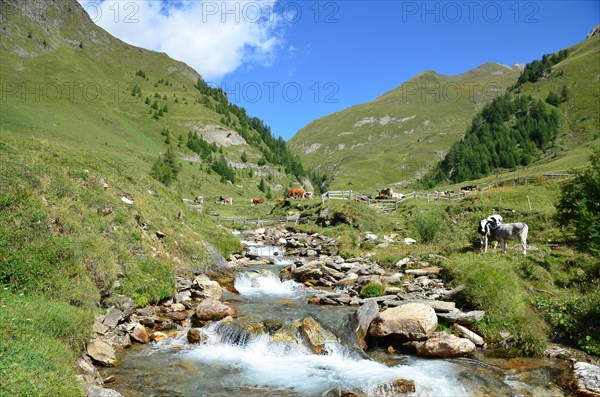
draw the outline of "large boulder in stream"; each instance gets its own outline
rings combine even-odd
[[[301,335],[311,350],[316,354],[326,354],[326,343],[337,343],[338,341],[336,336],[331,331],[327,330],[316,320],[312,317],[309,316],[303,319],[301,327]]]
[[[228,316],[235,314],[236,310],[231,304],[221,302],[213,299],[207,298],[199,303],[195,310],[194,316],[199,320],[204,321],[211,321],[220,320]]]
[[[241,345],[245,345],[250,341],[266,333],[265,325],[261,319],[257,317],[248,315],[243,315],[236,317],[227,317],[218,324],[217,332],[226,337],[229,343]]]
[[[369,335],[377,337],[393,336],[403,340],[421,340],[425,339],[434,332],[438,325],[436,313],[430,306],[418,303],[409,303],[409,304],[387,309],[380,313],[378,317],[374,319],[369,328]]]
[[[468,339],[445,333],[446,332],[436,332],[428,339],[417,347],[417,354],[421,356],[437,358],[445,358],[458,357],[468,355],[474,352],[476,347],[474,343]]]

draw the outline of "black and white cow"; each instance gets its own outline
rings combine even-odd
[[[482,252],[487,252],[488,241],[496,241],[500,242],[503,254],[506,250],[506,240],[519,239],[522,249],[523,255],[526,255],[526,249],[528,233],[528,225],[522,222],[505,224],[502,223],[502,217],[499,215],[493,215],[479,222],[478,232],[482,237]]]

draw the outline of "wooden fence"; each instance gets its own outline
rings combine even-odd
[[[467,196],[467,193],[463,192],[445,194],[433,192],[419,192],[415,191],[410,193],[404,194],[403,197],[387,199],[373,199],[366,195],[348,190],[349,191],[342,190],[344,191],[329,191],[321,195],[321,198],[323,203],[327,200],[353,200],[365,203],[370,207],[374,207],[386,211],[395,211],[400,203],[410,200],[425,200],[429,202],[446,201],[458,201]]]
[[[296,224],[301,223],[306,223],[317,218],[316,216],[310,217],[297,217],[293,216],[283,217],[278,217],[264,218],[256,217],[234,216],[223,216],[220,215],[213,217],[218,221],[222,223],[226,223],[230,224],[234,227],[238,226],[251,225],[255,225],[258,227],[281,224],[292,223]]]

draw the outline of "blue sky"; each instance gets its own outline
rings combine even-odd
[[[445,74],[459,74],[487,62],[507,64],[524,63],[580,42],[600,20],[600,1],[447,1],[437,2],[407,1],[209,1],[158,1],[124,2],[79,0],[95,22],[117,37],[131,44],[163,52],[194,67],[209,82],[226,90],[231,101],[246,108],[250,115],[259,117],[272,127],[273,133],[286,139],[313,120],[354,105],[370,101],[424,70],[433,70]]]

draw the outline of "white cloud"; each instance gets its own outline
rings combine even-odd
[[[255,64],[266,66],[272,65],[284,44],[284,18],[278,14],[274,2],[264,1],[169,1],[122,1],[106,0],[102,1],[78,0],[89,13],[93,21],[113,35],[130,44],[157,51],[166,53],[173,58],[186,62],[195,69],[208,81],[217,80],[243,66],[251,66]]]

